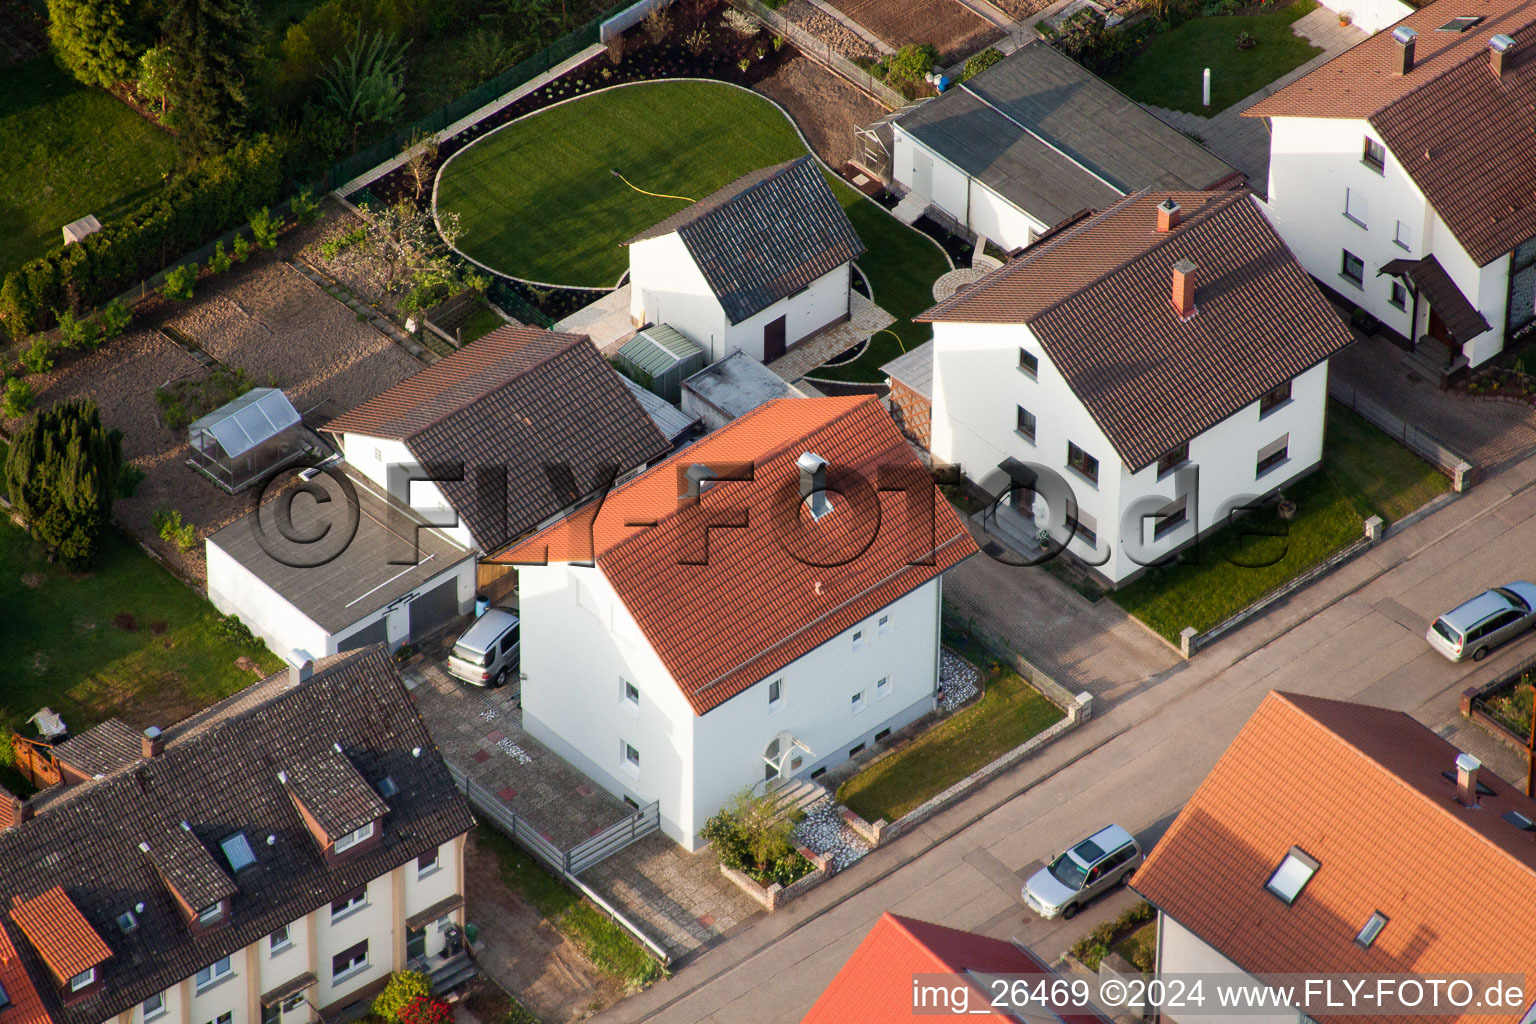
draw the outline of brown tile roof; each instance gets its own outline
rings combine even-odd
[[[238,888],[227,872],[215,859],[209,848],[190,830],[190,824],[168,822],[148,832],[140,848],[166,885],[184,900],[189,910],[196,913],[213,906],[238,892]]]
[[[1251,973],[1307,972],[1445,974],[1472,970],[1530,975],[1536,968],[1536,935],[1530,927],[1529,909],[1536,904],[1536,833],[1517,829],[1501,817],[1512,810],[1536,821],[1536,803],[1483,769],[1479,778],[1495,791],[1474,810],[1456,801],[1456,784],[1441,773],[1453,769],[1458,749],[1403,712],[1275,691],[1267,696],[1134,876],[1133,885],[1146,899]],[[1321,863],[1315,874],[1290,907],[1266,890],[1266,882],[1293,845]],[[1390,919],[1373,945],[1362,949],[1353,939],[1376,910]],[[1319,1018],[1333,1023],[1382,1019],[1343,1014]],[[1467,1017],[1468,1021],[1516,1021],[1521,1010],[1504,1017]]]
[[[1428,302],[1456,340],[1466,342],[1491,329],[1490,324],[1471,303],[1432,254],[1420,260],[1397,259],[1389,261],[1380,268],[1378,276],[1383,273],[1407,278],[1413,286],[1421,289]]]
[[[775,400],[728,424],[613,492],[600,507],[588,506],[490,560],[505,564],[592,560],[602,570],[698,715],[705,713],[976,552],[976,544],[947,501],[938,496],[924,468],[875,398],[861,397]],[[867,489],[849,483],[846,494],[833,494],[834,511],[815,525],[799,518],[797,458],[809,450],[829,461],[829,491],[836,491],[841,473],[854,470],[870,483]],[[746,476],[707,487],[698,502],[680,502],[680,475],[697,463]],[[883,472],[917,484],[907,493],[874,490]],[[725,520],[741,522],[742,529],[704,527]],[[729,628],[700,628],[701,623],[729,624]]]
[[[1417,31],[1415,66],[1408,75],[1395,74],[1401,48],[1385,29],[1244,111],[1244,116],[1362,118],[1371,123],[1466,251],[1481,267],[1536,235],[1536,161],[1530,160],[1530,139],[1536,122],[1536,3],[1531,0],[1438,0],[1398,22]],[[1513,36],[1518,44],[1502,76],[1495,76],[1489,68],[1488,42],[1495,33]],[[1458,15],[1482,15],[1484,20],[1465,33],[1435,31]]]
[[[343,752],[333,749],[308,759],[282,768],[287,787],[313,817],[332,841],[345,836],[386,814],[388,809],[380,795],[364,778]]]
[[[1132,472],[1140,469],[1343,348],[1353,337],[1245,191],[1137,193],[1021,256],[915,319],[930,322],[1026,323]],[[1196,315],[1182,321],[1170,303],[1173,264],[1182,259],[1196,262]],[[1157,232],[1156,206],[1169,197],[1181,205],[1182,221],[1173,232]]]
[[[89,924],[61,885],[56,885],[29,900],[13,897],[14,904],[10,912],[11,919],[20,929],[59,984],[103,963],[114,955],[93,927]],[[83,883],[95,880],[81,879]]]
[[[110,774],[137,762],[142,756],[142,737],[140,731],[115,718],[110,718],[61,744],[54,748],[55,757],[87,777]]]
[[[671,445],[586,336],[509,325],[488,334],[328,423],[324,430],[403,440],[423,466],[462,467],[461,479],[443,479],[438,484],[482,551],[495,550],[600,487],[604,468],[624,473],[670,450]],[[569,466],[569,477],[557,467]]]
[[[733,325],[739,323],[862,254],[866,249],[813,158],[808,156],[752,172],[631,238],[631,244],[677,231]]]
[[[39,992],[39,984],[45,984],[42,979],[34,979],[18,953],[15,942],[5,926],[4,920],[0,918],[0,984],[9,1000],[9,1005],[0,1007],[0,1024],[52,1024]]]
[[[1049,985],[1055,973],[1032,952],[1013,943],[885,912],[871,929],[800,1024],[895,1024],[928,1019],[914,1013],[912,989],[914,975],[954,975],[974,972],[980,975],[1038,976]],[[984,986],[983,978],[976,978],[967,1019],[993,1022],[1018,1021],[1016,1016],[984,1009],[996,992]],[[1095,1011],[1052,1018],[1066,1024],[1105,1024],[1106,1019]]]

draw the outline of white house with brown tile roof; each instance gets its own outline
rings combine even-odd
[[[1247,109],[1243,115],[1268,118],[1272,135],[1267,213],[1303,265],[1328,288],[1370,313],[1446,368],[1483,364],[1536,325],[1536,168],[1528,146],[1536,118],[1536,11],[1522,0],[1496,0],[1470,5],[1454,0],[1436,0]]]
[[[631,320],[637,327],[650,323],[671,325],[704,349],[709,364],[739,350],[763,362],[772,362],[789,348],[824,329],[846,321],[851,313],[851,264],[865,249],[814,158],[807,157],[755,171],[703,198],[629,240]]]
[[[766,781],[818,774],[934,708],[938,674],[941,573],[977,550],[968,533],[873,397],[777,399],[735,420],[588,507],[497,557],[520,566],[524,724],[531,733],[618,796],[642,805],[658,800],[662,830],[690,850],[698,845],[698,830],[733,794]]]
[[[1328,357],[1352,340],[1350,334],[1245,191],[1137,194],[1053,237],[918,318],[932,323],[931,452],[995,495],[1009,495],[990,519],[1013,547],[1035,556],[1038,529],[1117,585],[1228,521],[1233,510],[1268,495],[1317,467],[1322,459]]]
[[[1536,960],[1528,909],[1536,902],[1536,803],[1405,712],[1278,691],[1269,693],[1133,877],[1131,886],[1159,910],[1157,968],[1159,974],[1226,973],[1236,978],[1265,974],[1446,976],[1479,973],[1532,976]],[[1313,1005],[1308,1014],[1322,1024],[1425,1019],[1362,1006],[1362,1013]],[[1436,1021],[1530,1022],[1536,1003],[1529,987],[1507,1013],[1443,1014]],[[1163,1019],[1174,1021],[1189,1019],[1165,1009]],[[1297,1021],[1296,1010],[1270,1020]]]

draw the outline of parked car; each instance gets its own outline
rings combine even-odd
[[[1120,884],[1143,862],[1144,855],[1133,836],[1120,826],[1110,825],[1065,851],[1032,876],[1024,886],[1022,896],[1025,903],[1042,918],[1051,919],[1059,916],[1069,920],[1089,902],[1106,891]]]
[[[514,613],[492,607],[485,611],[455,643],[448,660],[448,672],[456,678],[472,685],[496,687],[503,686],[511,675],[517,673],[520,663],[520,620]]]
[[[1511,639],[1536,624],[1536,583],[1518,581],[1490,589],[1434,620],[1425,636],[1432,647],[1454,662],[1462,661],[1468,654],[1476,661],[1482,660],[1492,648]]]

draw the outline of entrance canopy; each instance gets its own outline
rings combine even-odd
[[[1382,266],[1376,275],[1388,274],[1404,280],[1423,296],[1457,343],[1465,343],[1491,329],[1490,324],[1465,296],[1432,254],[1420,260],[1395,259]]]

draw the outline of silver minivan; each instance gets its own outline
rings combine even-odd
[[[1434,620],[1425,636],[1431,646],[1453,662],[1459,662],[1469,654],[1476,661],[1481,661],[1493,647],[1507,641],[1536,624],[1536,583],[1517,581],[1484,592]]]
[[[520,663],[520,620],[515,614],[501,609],[492,608],[485,611],[455,643],[448,660],[449,674],[471,685],[499,687],[518,672]]]
[[[1065,851],[1033,875],[1024,886],[1022,896],[1025,903],[1044,919],[1059,917],[1070,919],[1091,900],[1124,881],[1144,859],[1141,849],[1129,832],[1117,825],[1110,825]]]

